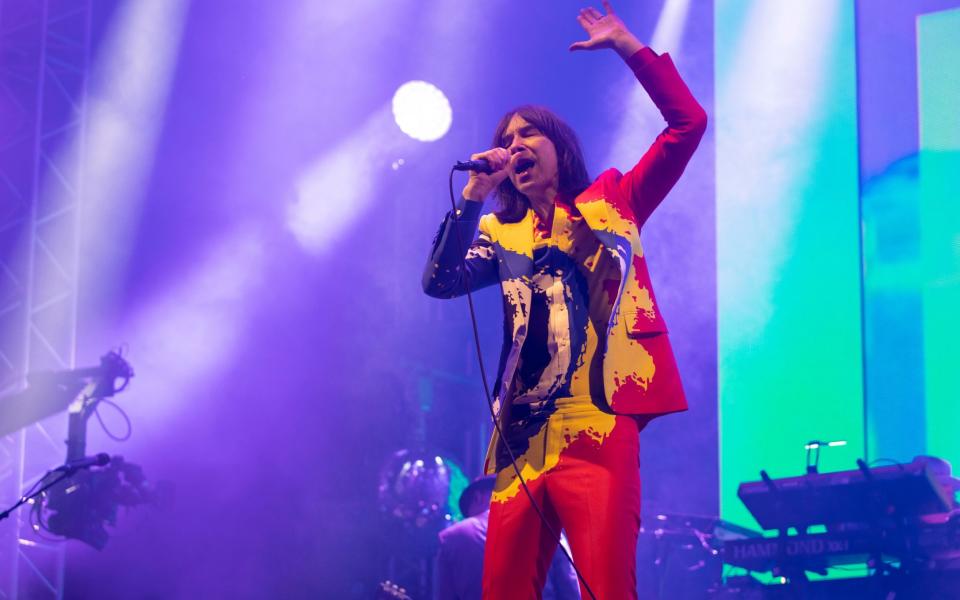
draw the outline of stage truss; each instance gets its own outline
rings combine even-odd
[[[0,394],[24,388],[28,371],[73,368],[75,360],[79,216],[82,194],[83,141],[85,137],[87,76],[90,53],[92,0],[46,0],[18,1],[0,0],[0,221]],[[28,505],[0,524],[0,598],[63,598],[65,549],[63,542],[54,541],[33,530]],[[0,439],[0,505],[9,506],[49,468],[64,462],[67,416],[61,413]]]

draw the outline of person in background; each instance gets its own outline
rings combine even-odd
[[[495,479],[492,475],[477,479],[468,486],[460,496],[459,507],[465,519],[440,532],[440,547],[436,558],[434,594],[434,600],[479,600],[481,596],[482,570],[490,501]],[[564,555],[557,551],[549,570],[543,596],[544,600],[580,600],[579,588],[575,573]],[[567,542],[564,537],[561,541],[566,547]]]

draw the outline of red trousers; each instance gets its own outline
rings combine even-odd
[[[518,463],[533,496],[555,532],[565,529],[577,567],[598,600],[620,600],[636,598],[635,552],[640,523],[639,438],[637,422],[631,417],[602,413],[587,401],[563,398],[554,413],[519,446]],[[483,571],[483,600],[522,600],[539,599],[557,543],[543,524],[516,480],[513,469],[509,464],[499,470],[490,512]],[[590,599],[581,582],[581,599]]]

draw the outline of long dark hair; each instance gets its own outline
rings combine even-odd
[[[550,109],[537,105],[523,105],[507,112],[501,119],[496,128],[493,138],[493,147],[503,147],[503,134],[514,115],[518,115],[534,126],[554,144],[557,156],[558,178],[559,193],[572,198],[586,189],[590,184],[579,140],[573,129]],[[523,219],[529,207],[529,200],[515,188],[508,177],[497,188],[498,209],[494,212],[500,221],[506,223],[518,222]]]

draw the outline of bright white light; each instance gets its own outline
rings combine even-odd
[[[356,128],[352,135],[327,151],[299,174],[295,186],[297,199],[287,207],[287,224],[302,246],[312,253],[319,254],[332,247],[337,237],[347,230],[374,201],[373,183],[377,176],[372,167],[396,151],[389,138],[385,139],[384,132],[392,128],[389,110],[384,106]],[[405,140],[400,135],[393,135],[396,139]]]
[[[180,49],[180,44],[189,4],[188,0],[144,0],[121,4],[112,20],[96,59],[91,65],[86,136],[77,136],[72,151],[79,153],[85,147],[83,178],[83,207],[80,230],[83,236],[80,269],[88,283],[83,287],[91,303],[110,296],[123,280],[118,274],[123,273],[138,231],[137,224],[164,119],[164,115]]]
[[[838,109],[830,107],[846,101],[845,92],[834,89],[847,67],[840,28],[845,4],[826,0],[814,0],[801,4],[753,1],[737,39],[737,48],[723,51],[724,59],[716,64],[716,113],[723,116],[716,120],[716,192],[718,243],[717,250],[718,312],[729,325],[724,334],[728,348],[745,348],[762,336],[775,313],[783,265],[796,257],[795,237],[798,217],[824,155],[825,128],[838,126]],[[738,258],[753,257],[747,269]],[[748,236],[724,233],[750,231]],[[808,44],[812,36],[819,42]]]
[[[452,110],[448,99],[440,89],[426,81],[410,81],[400,86],[393,96],[392,107],[394,118],[399,128],[410,137],[417,140],[427,142],[435,141],[443,137],[449,129],[452,122]]]
[[[612,139],[610,150],[604,165],[616,167],[624,171],[630,169],[664,127],[664,121],[659,113],[652,105],[645,90],[638,84],[632,72],[625,70],[618,87],[623,91],[617,98],[627,97],[626,101],[618,104],[616,109],[622,116],[620,123]],[[658,54],[671,53],[676,61],[676,56],[681,44],[688,19],[690,0],[665,0],[649,45]]]
[[[683,37],[689,10],[690,0],[666,0],[663,6],[655,29],[651,39],[650,46],[659,54],[668,53],[675,54],[678,50]]]
[[[251,306],[250,296],[262,283],[264,260],[263,236],[254,224],[236,228],[205,254],[197,257],[190,271],[180,274],[176,283],[157,295],[126,322],[120,323],[113,339],[128,339],[132,350],[132,360],[137,366],[137,387],[142,395],[149,395],[150,402],[144,402],[134,413],[159,426],[163,419],[179,415],[184,409],[184,403],[199,386],[215,377],[241,347],[241,339]]]
[[[827,442],[821,441],[812,441],[806,444],[805,445],[805,449],[808,450],[817,449],[824,446],[831,447],[838,447],[847,445],[847,441],[843,440],[839,440],[835,441],[831,441]]]

